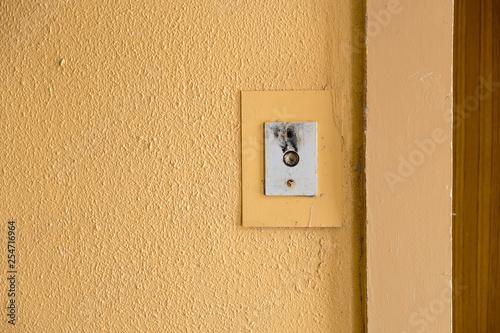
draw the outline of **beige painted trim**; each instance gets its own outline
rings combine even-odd
[[[451,304],[451,211],[452,169],[452,53],[453,1],[367,0],[368,25],[367,68],[367,118],[366,151],[367,207],[367,310],[368,332],[450,332],[452,327]]]

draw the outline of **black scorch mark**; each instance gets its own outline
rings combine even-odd
[[[297,152],[298,150],[297,137],[294,125],[286,123],[288,124],[278,124],[274,125],[272,129],[274,136],[278,139],[280,147],[284,153],[288,151],[293,151]]]

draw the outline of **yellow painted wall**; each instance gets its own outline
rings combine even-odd
[[[0,2],[0,86],[0,269],[0,300],[3,309],[7,306],[7,221],[13,218],[17,223],[17,324],[11,328],[2,309],[0,331],[35,332],[163,331],[170,332],[360,332],[364,326],[360,288],[363,271],[361,229],[364,224],[364,201],[361,175],[363,159],[363,70],[362,33],[364,29],[364,10],[361,2],[280,0],[240,1],[47,1],[43,2],[8,0]],[[335,117],[342,117],[344,157],[344,228],[338,229],[246,229],[240,226],[240,90],[294,90],[333,89]]]

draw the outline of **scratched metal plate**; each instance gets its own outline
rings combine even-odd
[[[317,122],[295,122],[291,123],[277,122],[265,123],[265,195],[270,196],[313,196],[317,195]],[[284,155],[288,152],[288,156],[297,154],[299,158],[297,164],[293,166],[288,166],[284,160]]]

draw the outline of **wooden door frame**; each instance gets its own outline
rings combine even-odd
[[[500,0],[455,0],[454,78],[454,163],[453,220],[454,332],[498,332],[500,328],[500,268],[500,170],[499,166],[500,158],[500,65],[498,61],[500,54]]]

